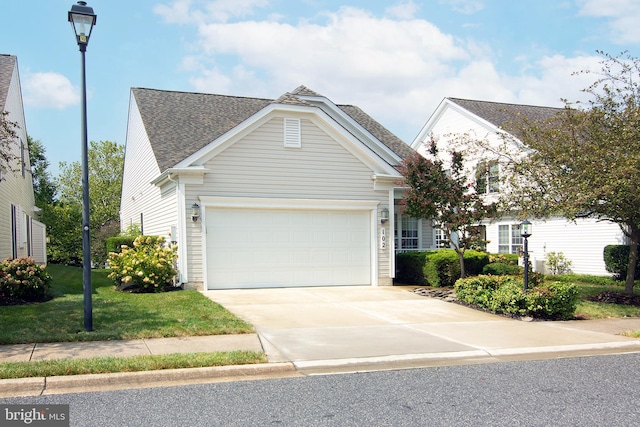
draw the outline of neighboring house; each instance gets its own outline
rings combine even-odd
[[[393,242],[387,241],[393,221],[393,208],[388,222],[385,217],[394,203],[394,190],[401,178],[398,167],[413,150],[356,106],[335,104],[325,97],[302,86],[276,100],[135,88],[131,89],[121,204],[121,228],[138,224],[146,235],[163,235],[178,245],[179,280],[187,287],[201,289],[264,287],[354,285],[391,285],[395,271]]]
[[[0,260],[8,258],[31,257],[38,263],[46,264],[46,229],[44,225],[35,219],[39,214],[39,210],[35,205],[32,179],[27,142],[27,135],[18,69],[17,58],[11,55],[0,54],[0,111],[9,112],[5,119],[18,125],[14,130],[18,135],[11,146],[13,160],[7,171],[0,169]]]
[[[484,141],[483,143],[496,148],[506,141],[500,135],[505,133],[517,141],[518,130],[514,125],[516,114],[531,120],[542,120],[558,113],[561,109],[554,108],[480,101],[452,98],[445,98],[436,109],[412,144],[412,148],[423,154],[425,150],[422,142],[429,141],[431,134],[436,138],[441,153],[445,151],[456,137],[466,134],[469,138]],[[572,271],[577,273],[603,275],[607,274],[603,258],[603,249],[608,244],[626,244],[627,240],[617,224],[606,222],[599,222],[593,219],[578,219],[575,223],[556,217],[545,221],[528,218],[532,223],[532,235],[529,239],[529,252],[535,270],[543,271],[547,252],[562,252],[572,263]],[[500,194],[500,177],[501,169],[498,157],[489,150],[479,150],[464,159],[468,162],[471,180],[474,180],[478,190],[485,193],[488,201]],[[484,223],[488,253],[516,253],[522,250],[523,239],[520,235],[519,221],[511,217],[505,217]]]

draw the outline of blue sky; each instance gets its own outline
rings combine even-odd
[[[594,76],[572,76],[572,72],[585,69],[599,70],[597,49],[616,55],[624,50],[637,57],[640,40],[640,4],[637,0],[340,0],[86,0],[98,16],[87,51],[88,131],[90,141],[109,140],[125,144],[130,87],[138,87],[274,98],[303,84],[336,102],[359,106],[409,144],[444,96],[560,107],[562,97],[571,100],[585,99],[581,90],[594,80]],[[74,2],[66,0],[3,1],[0,17],[0,53],[18,56],[28,134],[44,143],[54,175],[60,161],[78,161],[80,157],[80,55],[66,14]]]

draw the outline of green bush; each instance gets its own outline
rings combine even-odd
[[[613,274],[616,280],[625,280],[627,275],[627,271],[630,249],[630,245],[606,245],[603,254],[605,263],[605,267],[607,271]],[[636,264],[635,274],[634,279],[640,279],[640,272],[638,268],[638,264]]]
[[[519,275],[523,274],[523,268],[517,265],[507,264],[500,262],[493,262],[488,264],[483,267],[482,274],[489,275],[494,275],[498,276],[507,275]]]
[[[457,253],[452,250],[441,250],[428,253],[424,269],[424,276],[428,285],[435,287],[450,287],[454,285],[456,280],[460,278],[460,264]]]
[[[562,252],[549,252],[546,256],[546,265],[549,271],[553,275],[560,275],[568,273],[571,271],[572,262],[567,258],[566,258]]]
[[[490,310],[494,312],[521,316],[526,315],[540,318],[557,319],[567,319],[572,318],[575,311],[578,297],[578,291],[576,285],[558,282],[540,284],[533,287],[525,293],[521,282],[512,277],[504,276],[490,276],[483,275],[458,280],[455,285],[456,296],[462,302]]]
[[[133,247],[134,240],[137,238],[135,236],[126,235],[128,236],[119,236],[111,237],[106,240],[106,246],[107,254],[114,253],[120,253],[122,249],[122,246]]]
[[[133,243],[133,247],[124,246],[119,254],[114,252],[109,254],[111,272],[108,277],[113,279],[117,287],[121,287],[141,292],[158,292],[170,289],[172,281],[177,272],[173,266],[177,257],[177,247],[167,247],[162,236],[137,236]]]
[[[490,257],[488,253],[479,251],[472,250],[468,250],[464,252],[464,257],[465,271],[467,276],[471,276],[478,275],[482,273],[483,269],[489,262]]]
[[[396,255],[396,282],[405,284],[426,285],[437,287],[451,287],[460,276],[460,265],[458,256],[455,250],[443,249],[442,250],[402,252]],[[466,250],[464,256],[465,268],[467,276],[480,274],[489,261],[489,254],[472,250]]]
[[[519,258],[518,254],[499,253],[497,254],[489,254],[489,263],[495,263],[497,262],[510,265],[519,265]]]
[[[552,282],[542,284],[533,288],[526,294],[528,303],[529,314],[535,317],[553,319],[557,318],[562,319],[568,319],[572,318],[575,312],[578,298],[578,289],[575,285],[559,282]]]
[[[50,287],[51,277],[45,270],[45,269],[30,258],[19,258],[15,259],[6,259],[0,263],[0,303],[5,304],[10,304],[22,302],[29,302],[45,300]]]
[[[425,251],[409,251],[396,254],[396,282],[404,284],[426,285],[427,283],[424,274],[424,268],[427,252]]]

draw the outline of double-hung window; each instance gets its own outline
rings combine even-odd
[[[523,237],[521,236],[520,225],[518,224],[513,224],[509,225],[499,225],[499,242],[498,253],[509,253],[516,254],[522,252],[523,248]]]
[[[499,165],[496,159],[489,161],[482,161],[478,163],[476,170],[476,191],[481,194],[494,193],[499,192],[500,188],[499,181]]]
[[[400,250],[409,249],[419,249],[419,223],[418,219],[398,214],[395,216],[396,220],[395,235],[396,243],[395,241],[396,248]]]

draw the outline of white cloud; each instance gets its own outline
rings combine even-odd
[[[443,32],[433,24],[423,19],[410,18],[398,12],[394,15],[387,9],[385,17],[378,17],[367,11],[345,6],[337,11],[324,14],[325,20],[302,20],[293,24],[268,20],[240,21],[231,23],[215,20],[211,15],[199,25],[199,33],[182,64],[193,76],[189,81],[196,91],[274,98],[303,84],[339,103],[356,104],[408,142],[414,137],[444,97],[452,97],[553,106],[562,106],[560,99],[578,100],[582,95],[579,91],[593,81],[593,76],[571,76],[571,72],[596,66],[601,58],[585,56],[568,57],[552,56],[532,60],[518,72],[507,74],[497,69],[493,59],[496,55],[486,44],[471,40],[461,40]],[[189,15],[198,14],[190,10]]]
[[[204,1],[196,1],[196,4],[202,6],[204,10],[192,9],[193,0],[175,0],[170,6],[164,5],[158,5],[154,7],[154,12],[164,18],[165,22],[170,23],[186,24],[191,23],[198,23],[210,21],[219,22],[226,22],[232,18],[242,18],[253,14],[256,7],[263,7],[268,4],[268,0],[226,0]]]
[[[80,92],[79,88],[73,86],[69,80],[61,74],[50,72],[27,74],[23,82],[24,97],[24,101],[26,105],[43,108],[48,108],[63,109],[80,102]]]
[[[605,1],[599,0],[579,0],[580,10],[579,15],[609,18],[610,39],[617,44],[634,43],[640,43],[640,26],[637,25],[640,20],[640,3],[636,0],[609,0]]]
[[[414,18],[416,13],[420,10],[420,6],[415,3],[411,0],[406,0],[385,9],[385,13],[389,16],[393,18],[401,19],[406,20]]]

